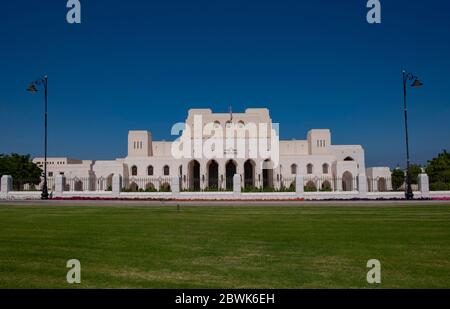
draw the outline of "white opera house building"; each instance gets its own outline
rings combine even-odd
[[[240,175],[242,190],[269,191],[293,190],[296,175],[302,175],[306,191],[357,191],[357,177],[363,175],[372,179],[366,183],[369,191],[386,191],[391,189],[390,178],[391,174],[388,167],[366,168],[364,150],[361,145],[332,145],[331,132],[327,129],[311,129],[304,140],[279,140],[277,125],[272,122],[268,108],[247,108],[244,113],[214,113],[209,109],[190,109],[186,121],[173,126],[174,141],[154,141],[150,132],[133,130],[128,132],[128,153],[126,157],[113,160],[78,160],[65,157],[51,157],[47,159],[47,170],[50,190],[54,189],[51,179],[58,175],[65,175],[67,191],[102,191],[111,190],[113,175],[121,175],[123,191],[170,191],[171,178],[178,177],[181,191],[228,191],[233,189],[233,175]],[[36,158],[32,161],[43,167],[43,158]]]

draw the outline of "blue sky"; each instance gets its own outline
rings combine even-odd
[[[170,129],[173,123],[185,120],[188,108],[209,108],[224,113],[230,104],[237,113],[248,107],[269,107],[274,122],[280,122],[281,139],[304,139],[309,128],[331,128],[332,142],[338,144],[363,144],[368,165],[403,165],[405,153],[402,102],[401,69],[405,68],[420,76],[425,85],[422,89],[409,89],[410,140],[412,161],[422,163],[444,149],[450,149],[450,18],[450,2],[446,0],[414,1],[398,0],[382,1],[382,25],[369,25],[366,21],[366,0],[333,1],[329,0],[302,1],[298,0],[156,1],[82,1],[82,25],[71,25],[66,22],[66,1],[2,1],[0,15],[0,153],[29,153],[34,156],[41,155],[43,148],[43,101],[41,96],[28,94],[25,89],[29,82],[47,73],[49,78],[49,155],[91,159],[110,159],[126,155],[127,130],[132,129],[151,130],[155,139],[171,140]]]

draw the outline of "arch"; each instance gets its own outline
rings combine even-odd
[[[345,191],[353,191],[353,176],[351,172],[347,171],[343,173],[342,180],[342,190]]]
[[[344,158],[344,161],[354,161],[354,158],[350,156],[348,156]]]
[[[189,162],[188,167],[188,184],[189,190],[198,191],[200,190],[200,164],[197,160],[193,160]]]
[[[131,182],[129,186],[129,190],[132,192],[137,192],[139,189],[139,187],[136,182],[132,181],[134,182]]]
[[[291,173],[292,175],[296,175],[297,173],[297,164],[292,164],[291,167]]]
[[[153,176],[154,174],[154,169],[152,165],[149,165],[147,168],[147,175],[149,176]]]
[[[165,176],[169,176],[170,174],[170,169],[168,165],[165,165],[163,168],[163,175]]]
[[[153,183],[151,182],[150,182],[146,184],[145,189],[146,192],[153,192],[157,191]]]
[[[330,181],[326,180],[322,182],[321,186],[321,190],[324,191],[332,191],[332,187]]]
[[[219,128],[221,125],[220,121],[216,120],[215,120],[213,124],[214,129],[215,128]]]
[[[273,163],[270,159],[266,159],[263,163],[263,189],[269,189],[273,188]]]
[[[211,160],[207,163],[208,177],[208,185],[209,189],[218,189],[219,179],[218,175],[219,177],[218,168],[219,168],[218,164],[215,160]]]
[[[239,121],[238,122],[238,127],[240,128],[244,128],[245,126],[245,122],[241,120]]]
[[[166,182],[162,183],[161,182],[160,188],[160,192],[170,192],[171,190],[170,184]]]
[[[304,191],[309,192],[313,192],[317,191],[317,187],[315,182],[312,180],[308,180],[304,188]]]
[[[74,191],[83,191],[83,182],[81,180],[75,179],[74,186]]]
[[[329,165],[326,163],[325,162],[322,166],[322,173],[324,174],[328,174],[329,172]]]
[[[225,167],[226,171],[226,189],[229,190],[233,190],[233,177],[236,173],[237,169],[237,164],[232,160],[228,160]]]
[[[255,163],[253,160],[249,159],[250,160],[245,161],[244,166],[244,186],[245,188],[250,187],[254,187],[255,179]]]
[[[309,163],[306,168],[307,170],[307,174],[313,174],[313,164]]]
[[[137,176],[138,170],[136,165],[133,165],[131,168],[131,175],[133,176]]]
[[[378,190],[379,192],[383,192],[387,191],[387,183],[385,178],[383,177],[382,177],[378,179],[377,184]]]

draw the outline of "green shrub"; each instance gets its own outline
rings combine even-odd
[[[443,191],[450,190],[450,183],[440,182],[435,182],[430,184],[430,190],[433,191]]]

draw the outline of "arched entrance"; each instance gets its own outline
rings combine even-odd
[[[233,177],[236,173],[237,167],[236,169],[236,164],[233,160],[229,160],[226,164],[226,189],[229,190],[233,190]]]
[[[387,191],[387,186],[386,179],[384,177],[380,177],[382,178],[379,178],[377,184],[378,190],[379,192],[383,192]]]
[[[188,168],[189,177],[188,180],[189,189],[195,191],[199,191],[200,189],[200,164],[198,161],[194,160],[189,163]]]
[[[244,164],[244,187],[254,187],[255,171],[255,163],[251,160],[247,160]]]
[[[266,159],[263,163],[263,189],[266,189],[273,188],[273,163],[270,159]]]
[[[218,189],[218,163],[214,160],[212,160],[208,162],[208,185],[209,189]]]
[[[74,183],[74,191],[83,191],[83,182],[80,180],[76,179]]]
[[[106,180],[107,187],[106,185],[106,191],[112,191],[113,175],[114,174],[109,174]]]
[[[345,171],[342,177],[342,190],[345,191],[353,191],[353,178],[352,174],[348,171]]]

